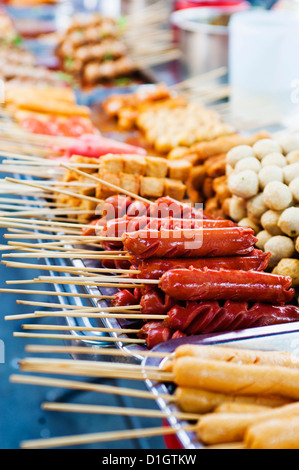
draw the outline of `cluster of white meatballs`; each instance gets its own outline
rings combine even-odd
[[[232,195],[229,201],[229,216],[240,225],[253,228],[258,239],[256,246],[265,251],[271,253],[270,266],[274,267],[284,258],[298,258],[299,246],[299,136],[295,134],[278,139],[263,139],[257,142],[252,146],[243,145],[233,148],[227,155],[227,166],[226,171],[228,179],[228,187]]]

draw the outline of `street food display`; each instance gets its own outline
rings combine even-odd
[[[43,329],[61,333],[15,332],[15,336],[73,341],[77,346],[40,346],[30,352],[71,354],[70,359],[26,358],[19,361],[20,372],[142,380],[150,390],[142,395],[133,389],[109,388],[109,392],[162,400],[167,410],[152,413],[169,421],[169,427],[144,431],[156,435],[187,433],[190,448],[299,449],[298,386],[298,359],[296,354],[266,345],[263,351],[254,344],[257,330],[267,339],[291,332],[296,333],[299,319],[298,289],[299,281],[299,141],[296,134],[273,135],[265,129],[244,133],[228,121],[213,103],[217,94],[209,92],[210,99],[193,100],[182,84],[171,86],[159,81],[149,84],[135,82],[136,88],[120,92],[121,79],[135,79],[140,63],[131,41],[130,18],[125,23],[96,14],[75,17],[56,48],[63,72],[39,66],[34,54],[16,42],[14,28],[7,15],[0,16],[0,48],[1,76],[5,83],[5,101],[1,107],[0,130],[1,173],[10,175],[2,180],[0,226],[8,229],[4,236],[8,243],[2,246],[2,263],[11,268],[48,270],[52,274],[27,281],[33,284],[42,283],[65,287],[57,292],[42,291],[45,295],[57,295],[60,302],[16,301],[42,309],[29,314],[7,315],[6,320],[27,319],[24,329]],[[117,89],[101,96],[100,108],[116,133],[109,133],[97,125],[91,103],[77,99],[85,83],[106,91],[113,84]],[[12,381],[93,391],[108,390],[97,384],[20,375],[12,376]],[[23,442],[23,448],[72,446],[82,442],[79,436]],[[46,403],[45,410],[120,413],[124,410],[101,407],[96,409],[77,405]],[[230,342],[240,341],[243,332],[250,338],[249,347],[213,344],[217,335],[228,334]],[[92,436],[91,442],[124,439],[135,434],[124,434]],[[41,291],[3,288],[1,292],[33,294]],[[64,321],[57,325],[33,321],[54,317]],[[100,361],[98,357],[111,354],[115,361]],[[101,347],[103,342],[115,344],[115,348]],[[130,410],[126,413],[141,414],[144,410]],[[29,262],[30,257],[38,259],[39,264]],[[60,297],[67,297],[68,303],[63,304]],[[142,430],[135,430],[137,435],[142,437]]]

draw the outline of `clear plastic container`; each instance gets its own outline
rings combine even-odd
[[[237,13],[232,18],[229,25],[229,79],[232,90],[231,95],[231,111],[234,116],[260,119],[262,115],[266,116],[266,112],[273,120],[276,118],[281,121],[291,116],[296,117],[299,111],[299,63],[298,59],[299,41],[299,20],[297,16],[287,11],[252,10],[248,12]]]

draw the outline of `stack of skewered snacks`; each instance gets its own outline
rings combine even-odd
[[[198,103],[191,103],[185,98],[170,90],[162,84],[146,88],[124,97],[118,96],[113,96],[107,99],[103,104],[103,108],[108,115],[115,118],[122,128],[129,129],[135,127],[141,131],[148,143],[152,145],[153,149],[160,154],[166,155],[174,149],[181,146],[185,146],[189,148],[194,144],[198,142],[211,141],[221,136],[233,134],[235,131],[231,126],[222,122],[220,116],[212,110]]]
[[[294,321],[298,320],[299,308],[291,304],[294,297],[294,291],[291,287],[291,278],[265,273],[270,255],[253,248],[256,241],[252,229],[238,226],[227,220],[212,219],[204,212],[168,198],[162,198],[147,206],[143,206],[144,211],[140,213],[141,209],[140,205],[125,197],[112,196],[108,202],[115,208],[116,215],[106,220],[100,219],[91,225],[89,235],[93,233],[99,236],[102,247],[107,252],[113,250],[125,251],[128,255],[112,260],[114,268],[131,268],[131,276],[141,288],[119,290],[112,301],[113,306],[129,306],[140,309],[146,322],[139,331],[139,336],[145,339],[149,348],[163,341],[176,337],[225,331],[234,331],[240,329]],[[103,266],[112,270],[111,259],[103,260]],[[156,210],[163,211],[163,215],[155,215]]]
[[[173,358],[164,365],[166,369],[173,372],[174,382],[177,387],[175,392],[177,405],[184,411],[202,413],[202,417],[198,420],[195,431],[200,442],[207,446],[228,446],[233,443],[241,448],[252,449],[299,449],[299,443],[298,358],[293,354],[282,351],[265,351],[241,349],[225,346],[210,346],[184,345],[175,350]]]
[[[99,159],[83,157],[76,155],[72,156],[69,161],[70,165],[74,165],[74,170],[67,170],[63,179],[66,182],[91,183],[90,187],[84,188],[78,190],[80,194],[87,195],[95,200],[83,200],[72,198],[65,196],[58,196],[58,202],[67,204],[71,207],[75,205],[80,210],[94,210],[94,217],[96,217],[96,208],[100,201],[109,197],[115,194],[115,190],[101,183],[100,180],[110,183],[116,187],[134,194],[153,200],[167,195],[179,201],[184,201],[186,194],[186,180],[188,179],[191,166],[188,162],[170,162],[163,158],[139,155],[127,154],[114,155],[110,154],[103,156]],[[76,164],[78,169],[88,167],[83,170],[95,177],[93,181],[89,178],[76,172]],[[91,219],[89,215],[84,220],[80,217],[80,222],[85,222]]]
[[[228,217],[227,200],[231,195],[227,184],[226,165],[226,156],[229,151],[237,145],[245,145],[252,146],[259,140],[266,138],[270,135],[266,131],[262,131],[248,136],[244,136],[236,134],[220,137],[208,142],[203,142],[195,144],[190,147],[178,147],[169,153],[168,160],[175,161],[186,160],[192,164],[189,180],[187,182],[187,189],[188,195],[193,202],[204,201],[207,212],[215,216]]]
[[[262,139],[252,147],[244,146],[237,146],[228,153],[227,160],[228,187],[232,195],[229,201],[229,215],[240,225],[246,225],[252,227],[255,231],[258,239],[257,244],[259,248],[271,253],[270,264],[275,273],[286,274],[292,277],[294,286],[298,286],[299,272],[299,261],[298,257],[299,247],[299,161],[298,157],[299,141],[295,134],[278,139]]]
[[[131,42],[125,34],[125,29],[122,21],[117,21],[112,18],[106,17],[99,14],[94,14],[87,16],[76,16],[68,29],[61,38],[58,45],[56,53],[60,60],[63,70],[77,77],[80,82],[87,85],[93,85],[99,83],[122,83],[124,80],[129,81],[133,79],[140,66],[138,62],[142,56],[142,49],[137,57],[132,48],[141,47],[140,40]],[[151,47],[146,53],[152,52],[155,56],[155,49],[158,53],[163,51],[160,44],[155,45],[153,36]]]

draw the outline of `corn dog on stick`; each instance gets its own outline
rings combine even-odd
[[[216,392],[220,392],[229,394],[250,395],[267,395],[271,394],[283,396],[295,400],[299,400],[299,370],[288,367],[259,365],[230,363],[222,361],[210,360],[206,360],[190,357],[181,357],[175,361],[173,366],[174,382],[179,386],[195,388],[201,388]]]
[[[288,416],[279,418],[266,420],[253,425],[248,428],[245,434],[244,440],[245,444],[245,448],[250,449],[299,449],[299,416],[292,417]]]
[[[201,418],[198,423],[197,432],[198,437],[204,444],[215,444],[227,442],[237,442],[243,440],[248,427],[266,420],[291,418],[296,415],[299,421],[299,403],[292,403],[269,411],[249,413],[211,413]]]
[[[232,404],[239,405],[245,404],[253,406],[274,407],[281,406],[291,402],[283,397],[273,396],[263,396],[259,395],[253,396],[229,395],[223,393],[219,393],[201,389],[189,388],[183,386],[181,387],[177,387],[175,391],[175,397],[178,407],[185,412],[192,412],[202,414],[213,411],[218,407],[224,403],[232,405]]]
[[[204,359],[218,360],[222,361],[246,364],[269,365],[299,368],[299,358],[286,351],[264,351],[258,350],[240,349],[223,346],[218,346],[195,345],[187,344],[178,347],[175,352],[174,357],[176,359],[180,357],[187,356],[198,357]]]

